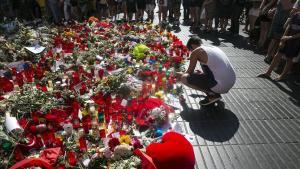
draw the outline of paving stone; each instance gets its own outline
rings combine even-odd
[[[193,144],[197,162],[196,169],[206,168],[247,169],[299,168],[300,164],[300,108],[299,104],[300,96],[300,89],[292,84],[284,82],[275,82],[271,80],[260,78],[256,78],[258,74],[263,72],[267,69],[269,65],[263,62],[264,56],[257,54],[250,50],[251,48],[247,43],[245,38],[240,38],[234,39],[227,35],[223,36],[215,34],[200,34],[205,45],[218,44],[221,49],[227,54],[235,70],[237,79],[233,88],[226,94],[222,95],[222,100],[225,104],[225,110],[221,111],[215,110],[208,111],[200,107],[199,102],[199,95],[203,95],[203,93],[184,86],[184,97],[186,98],[187,104],[191,109],[181,114],[182,116],[181,123],[185,128],[186,133],[196,137],[196,144]],[[185,44],[189,38],[190,33],[187,27],[182,27],[182,31],[177,34]],[[274,72],[270,78],[275,78],[278,74]],[[196,69],[202,69],[197,64]],[[187,62],[185,66],[189,66]]]

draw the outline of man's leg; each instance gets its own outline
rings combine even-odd
[[[194,89],[197,90],[204,92],[207,96],[204,100],[200,101],[200,104],[203,105],[208,105],[213,103],[221,99],[221,95],[212,91],[210,88],[214,86],[208,86],[208,84],[213,84],[209,81],[213,81],[207,75],[203,74],[197,74],[196,76],[188,74],[181,73],[177,73],[178,78],[182,84]]]

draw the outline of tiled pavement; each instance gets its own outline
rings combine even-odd
[[[184,131],[196,139],[193,143],[197,164],[195,168],[199,169],[203,169],[207,168],[212,169],[216,168],[255,169],[259,168],[263,169],[274,168],[300,168],[300,108],[299,104],[300,96],[300,88],[290,83],[276,83],[266,79],[255,77],[269,66],[263,62],[263,56],[256,54],[250,50],[251,46],[247,45],[246,39],[241,36],[239,37],[223,36],[202,34],[200,37],[204,38],[204,44],[217,44],[228,56],[233,65],[237,76],[237,80],[232,90],[227,94],[223,95],[223,100],[225,104],[225,111],[212,111],[208,113],[199,107],[197,95],[203,93],[187,88],[184,89],[185,96],[188,106],[193,110],[181,112],[183,119],[179,119],[179,123]],[[187,27],[181,26],[182,31],[176,34],[185,42],[188,40],[190,34]]]

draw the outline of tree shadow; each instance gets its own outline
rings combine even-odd
[[[215,142],[224,142],[230,140],[234,135],[237,131],[239,127],[239,121],[235,114],[230,110],[226,109],[217,109],[219,108],[211,109],[204,108],[198,109],[193,109],[186,106],[184,106],[184,109],[181,113],[181,117],[185,120],[189,122],[191,130],[196,134],[203,138],[203,139]]]

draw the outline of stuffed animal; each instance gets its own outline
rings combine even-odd
[[[131,156],[132,154],[133,156],[133,147],[127,144],[121,144],[117,146],[114,149],[114,151],[112,157],[113,160],[119,160],[123,158],[127,158]]]
[[[182,135],[178,133],[174,132],[169,132],[165,134],[164,134],[160,143],[153,143],[149,145],[146,149],[146,155],[149,156],[151,161],[153,161],[155,168],[160,169],[194,169],[195,162],[195,158],[193,148],[190,142]],[[142,157],[145,157],[143,156],[142,156],[141,159],[147,159]],[[144,168],[152,168],[148,166]],[[149,160],[148,162],[145,163],[149,163]]]

